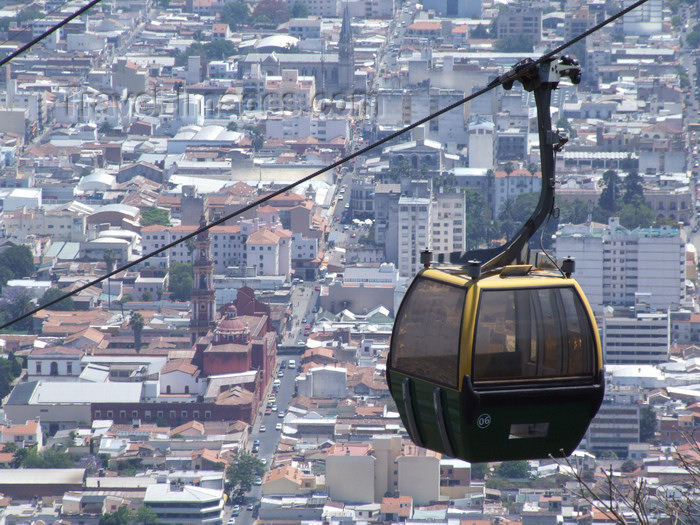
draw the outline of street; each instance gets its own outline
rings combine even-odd
[[[275,429],[278,422],[284,424],[284,418],[279,418],[279,413],[286,414],[292,397],[294,393],[294,386],[297,370],[288,368],[289,358],[285,357],[278,360],[278,362],[285,362],[285,368],[281,371],[285,374],[281,377],[277,377],[281,382],[279,391],[276,395],[277,411],[264,416],[267,399],[263,403],[250,437],[251,446],[255,440],[259,440],[259,451],[256,457],[267,460],[267,469],[271,468],[274,455],[282,432]],[[236,520],[236,525],[248,525],[256,521],[252,514],[257,511],[247,510],[247,505],[252,502],[258,505],[262,496],[262,486],[256,485],[245,495],[245,500],[240,506],[240,513]],[[224,522],[228,521],[231,515],[231,505],[226,505],[225,510],[225,517]],[[298,357],[294,357],[296,367],[300,362]],[[260,431],[261,426],[265,426],[265,432]]]

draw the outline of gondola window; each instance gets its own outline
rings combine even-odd
[[[426,279],[422,279],[411,287],[399,312],[394,333],[394,351],[392,351],[392,367],[400,372],[419,377],[454,388],[458,387],[459,352],[463,313],[466,294],[466,289]]]
[[[594,373],[593,351],[594,337],[583,303],[572,287],[553,287],[544,289],[494,290],[484,290],[481,294],[474,345],[474,357],[473,376],[475,382],[506,381],[592,377]]]

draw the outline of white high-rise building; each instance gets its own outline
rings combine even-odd
[[[420,261],[420,251],[432,248],[432,207],[430,198],[400,196],[399,200],[398,263],[400,276],[405,277],[413,276],[421,268]]]
[[[634,317],[605,317],[603,321],[603,343],[604,363],[609,364],[660,364],[668,361],[669,343],[669,321],[667,313],[655,312],[657,313],[639,313]]]
[[[460,252],[465,250],[464,222],[465,220],[465,194],[461,192],[457,193],[436,193],[436,199],[433,203],[434,207],[432,233],[432,250],[436,255],[441,253],[446,255],[452,252]]]
[[[651,293],[650,310],[666,311],[669,307],[681,304],[685,299],[685,242],[681,239],[679,229],[668,227],[629,230],[619,225],[618,218],[611,218],[608,225],[595,224],[587,225],[562,225],[556,235],[555,251],[558,258],[569,256],[574,257],[577,263],[575,276],[586,294],[592,307],[597,314],[602,314],[604,305],[629,307],[635,305],[635,293]]]
[[[663,19],[663,0],[649,0],[645,3],[637,7],[622,18],[624,35],[643,36],[649,36],[661,34],[663,31],[662,25]],[[633,4],[635,0],[624,0],[624,7],[626,8]]]

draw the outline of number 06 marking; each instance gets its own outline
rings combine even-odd
[[[486,428],[490,425],[491,421],[491,416],[488,414],[481,414],[477,420],[477,426],[482,429]]]

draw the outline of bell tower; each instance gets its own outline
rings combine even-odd
[[[190,323],[191,344],[194,345],[198,338],[206,335],[215,325],[216,301],[213,278],[214,274],[214,263],[211,257],[211,243],[208,229],[197,234],[195,244],[196,256],[193,266],[194,279],[191,300],[192,309]],[[200,230],[207,224],[203,215],[200,220]]]

